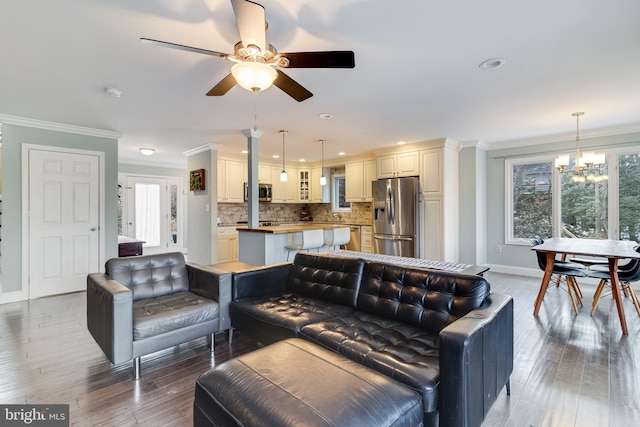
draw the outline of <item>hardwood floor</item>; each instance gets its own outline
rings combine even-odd
[[[194,383],[198,375],[215,365],[257,348],[258,344],[239,333],[234,334],[233,346],[229,346],[223,334],[218,334],[215,354],[212,359],[204,338],[142,358],[142,380],[132,381],[132,364],[112,367],[86,329],[86,305],[84,292],[23,302],[0,305],[0,403],[69,403],[72,426],[191,426]],[[533,305],[541,279],[487,272],[486,276],[495,292],[513,294],[515,302],[515,357],[510,397],[503,391],[489,413],[483,426],[599,426],[640,426],[640,369],[640,322],[630,301],[624,300],[630,335],[622,336],[615,306],[611,298],[603,299],[593,317],[588,315],[595,286],[581,283],[585,305],[577,316],[573,313],[568,294],[554,287],[547,293],[538,318],[533,317]]]

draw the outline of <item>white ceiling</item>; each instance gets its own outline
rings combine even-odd
[[[222,151],[238,152],[247,146],[241,131],[254,125],[254,101],[258,128],[264,132],[260,140],[261,157],[280,153],[282,141],[278,129],[287,129],[287,159],[320,160],[319,139],[326,139],[325,158],[335,158],[339,150],[354,156],[403,141],[412,142],[448,137],[458,141],[481,141],[489,146],[537,140],[571,139],[575,134],[574,111],[585,111],[580,127],[582,135],[640,131],[640,0],[545,0],[522,2],[510,0],[296,0],[257,0],[265,7],[269,29],[266,39],[281,52],[328,50],[354,50],[355,69],[289,69],[287,74],[315,94],[300,104],[275,87],[255,96],[237,86],[222,97],[208,97],[204,94],[228,73],[232,64],[219,58],[141,44],[139,38],[147,37],[231,54],[239,37],[229,0],[44,0],[34,1],[1,1],[0,8],[0,114],[121,132],[119,155],[121,161],[148,161],[187,165],[183,152],[207,144],[222,144]],[[486,58],[504,57],[507,64],[491,71],[477,67]],[[117,87],[124,93],[120,99],[106,95],[105,87]],[[154,157],[142,157],[137,148],[145,146],[156,148]],[[333,120],[319,120],[319,113],[332,113]]]

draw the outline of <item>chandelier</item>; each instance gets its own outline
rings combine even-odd
[[[583,112],[576,112],[571,115],[576,117],[576,150],[574,166],[569,169],[570,159],[570,154],[559,155],[555,160],[555,165],[560,173],[568,173],[572,174],[572,181],[577,182],[584,182],[589,181],[598,182],[607,180],[609,176],[601,172],[602,165],[606,164],[606,158],[604,153],[586,152],[581,153],[579,144],[580,140],[579,133],[579,117],[585,114]]]

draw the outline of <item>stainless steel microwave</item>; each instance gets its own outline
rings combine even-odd
[[[270,202],[272,199],[272,184],[258,183],[258,197],[259,201],[263,201]],[[247,201],[248,199],[248,184],[246,181],[244,184],[244,200]]]

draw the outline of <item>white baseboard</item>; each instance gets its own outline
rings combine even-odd
[[[529,268],[517,267],[505,265],[495,265],[491,264],[489,271],[499,273],[510,274],[529,277],[534,277],[542,279],[544,273],[539,269],[533,269]],[[599,283],[599,279],[593,278],[578,278],[579,283],[582,284],[582,283],[596,285]]]
[[[28,299],[26,292],[21,291],[5,292],[0,292],[0,304],[4,304],[22,301],[24,301]]]

